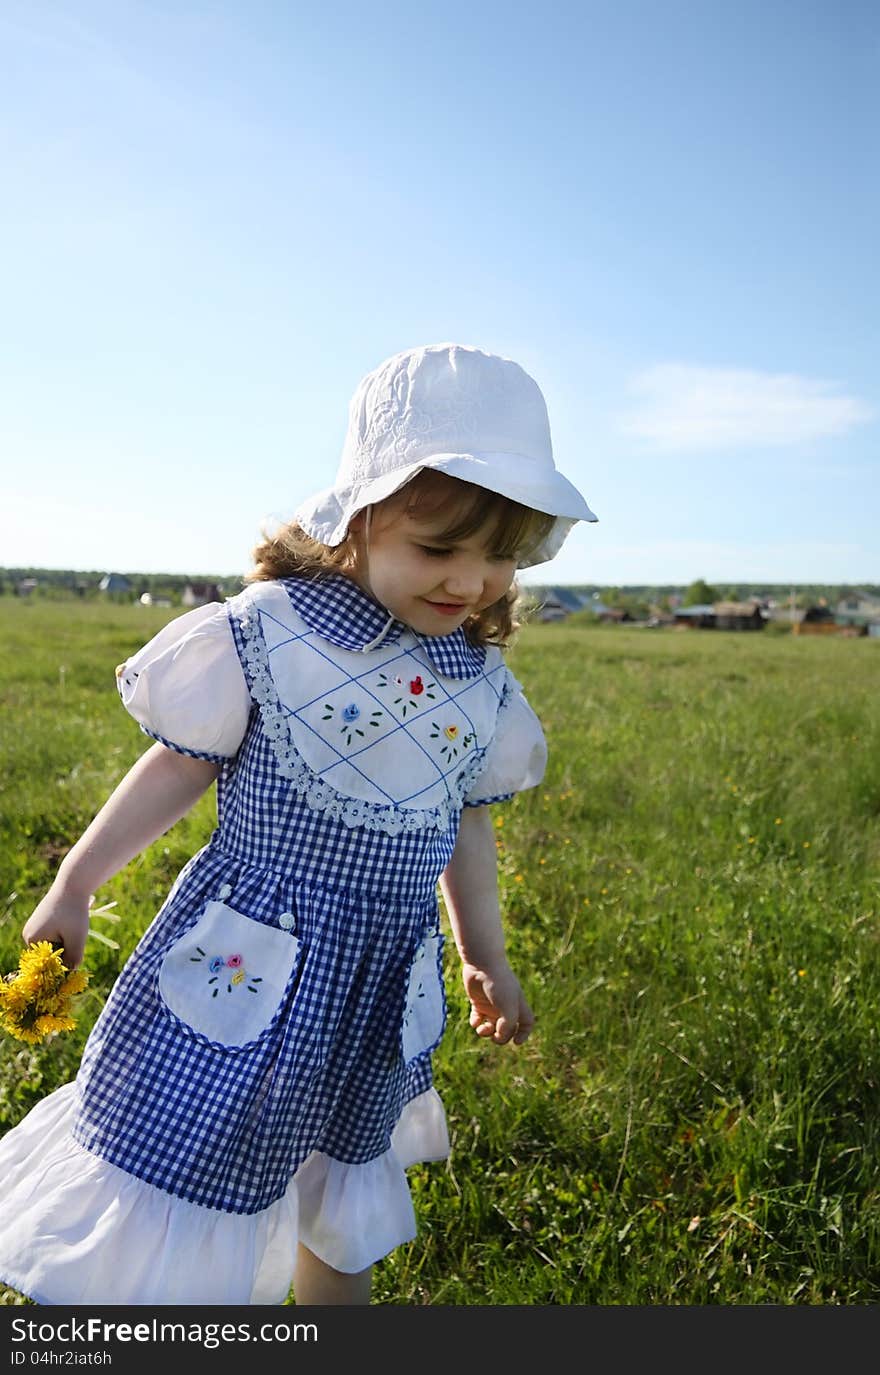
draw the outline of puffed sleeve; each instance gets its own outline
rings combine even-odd
[[[245,735],[251,707],[251,699],[237,653],[225,604],[211,603],[176,617],[144,646],[116,669],[117,685],[123,704],[145,733],[180,753],[221,763],[235,755]]]
[[[517,792],[536,786],[543,780],[547,761],[547,747],[541,724],[528,702],[519,683],[510,671],[506,668],[507,692],[499,710],[495,734],[488,748],[485,767],[464,799],[464,805],[474,807],[509,799]]]

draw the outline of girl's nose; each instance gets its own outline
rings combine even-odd
[[[482,566],[474,562],[449,571],[444,585],[450,596],[457,600],[473,601],[479,596],[483,589],[485,581],[485,572]]]

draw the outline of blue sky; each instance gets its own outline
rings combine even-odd
[[[870,0],[548,0],[544,3],[337,3],[7,0],[0,11],[0,363],[0,564],[225,574],[244,570],[264,522],[288,518],[303,497],[334,480],[351,394],[361,376],[391,354],[418,344],[457,341],[515,357],[537,380],[547,398],[557,465],[582,489],[600,524],[577,526],[557,558],[524,574],[524,583],[880,582],[880,410],[877,265],[880,8]]]

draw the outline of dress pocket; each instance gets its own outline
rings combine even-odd
[[[209,901],[198,921],[169,948],[160,967],[158,983],[160,996],[166,1007],[190,1029],[221,1045],[239,1047],[257,1039],[272,1023],[296,964],[300,944],[296,937],[286,931],[257,922],[219,901]]]
[[[446,1022],[446,1002],[442,968],[443,934],[436,932],[426,936],[420,944],[410,968],[405,1009],[402,1027],[402,1051],[405,1064],[434,1049],[442,1037]]]

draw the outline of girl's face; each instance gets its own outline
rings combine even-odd
[[[449,527],[448,513],[420,514],[418,519],[385,502],[374,507],[366,541],[366,516],[363,512],[354,517],[349,528],[356,537],[356,561],[350,576],[395,616],[420,634],[438,636],[452,633],[470,616],[497,602],[511,585],[516,571],[517,559],[490,553],[490,531],[482,528],[473,535],[452,543],[442,537],[444,529]]]

